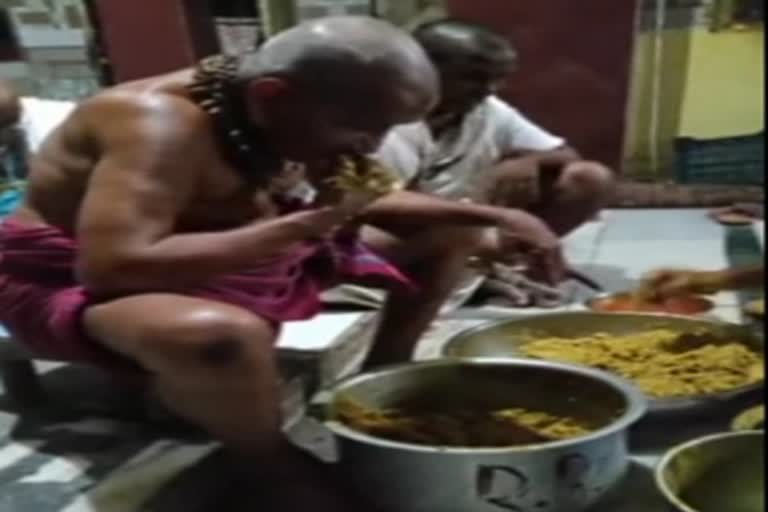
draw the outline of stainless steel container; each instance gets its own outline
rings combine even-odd
[[[765,508],[765,452],[763,432],[741,432],[716,435],[692,441],[669,452],[659,465],[656,477],[658,487],[675,510],[681,512],[763,512]]]
[[[386,369],[347,380],[335,389],[327,410],[328,426],[337,438],[341,464],[363,494],[388,512],[580,512],[594,505],[621,480],[629,466],[626,431],[646,412],[646,403],[641,393],[624,380],[596,370],[546,362],[526,360],[450,360],[413,364]],[[489,410],[522,407],[585,418],[604,426],[587,437],[547,444],[514,448],[472,449],[420,446],[387,441],[354,431],[334,420],[334,404],[340,399],[354,399],[370,407],[389,408],[417,400],[457,410],[481,406]]]
[[[548,314],[495,322],[470,329],[458,334],[448,341],[444,347],[443,354],[449,357],[525,358],[522,348],[533,339],[543,337],[554,337],[573,338],[601,333],[617,335],[624,335],[658,329],[668,329],[681,332],[697,332],[705,330],[717,338],[739,341],[759,352],[764,353],[763,335],[746,326],[696,318],[663,314],[574,312]],[[715,394],[663,399],[650,399],[650,413],[655,414],[693,414],[719,407],[724,403],[758,391],[763,387],[762,383]]]

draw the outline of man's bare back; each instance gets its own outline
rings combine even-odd
[[[75,232],[79,213],[85,200],[87,185],[112,144],[120,143],[124,137],[151,137],[152,125],[157,123],[183,125],[188,128],[176,132],[177,141],[169,140],[167,144],[194,148],[194,153],[177,152],[178,161],[167,162],[165,169],[167,183],[187,182],[195,186],[183,189],[184,198],[176,228],[181,231],[202,231],[234,228],[261,218],[273,217],[276,213],[268,194],[249,185],[222,156],[217,144],[206,112],[192,101],[187,89],[192,82],[193,71],[187,70],[115,87],[83,103],[75,112],[49,139],[32,165],[26,205],[15,215],[20,220],[43,222],[71,233]],[[111,182],[100,189],[96,209],[109,208],[114,197],[122,195],[127,187],[139,189],[150,185],[141,173],[127,170],[118,187]],[[182,136],[194,141],[194,145],[181,140]],[[179,189],[165,193],[181,194]],[[143,148],[137,146],[136,151],[144,152]]]

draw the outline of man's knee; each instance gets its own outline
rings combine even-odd
[[[152,351],[152,355],[164,364],[198,365],[212,369],[221,368],[230,370],[237,367],[261,364],[266,359],[271,359],[272,341],[275,335],[271,327],[263,320],[246,312],[227,307],[210,307],[210,308],[181,316],[146,331],[143,346],[146,351]]]
[[[232,369],[260,364],[271,358],[272,343],[276,334],[273,327],[266,321],[244,310],[224,304],[210,303],[178,311],[160,312],[148,312],[148,318],[136,325],[135,331],[126,337],[127,342],[119,347],[120,351],[139,362],[149,370],[158,372],[186,368]]]
[[[615,190],[617,180],[614,172],[607,167],[597,162],[583,161],[579,161],[566,166],[560,181],[560,186],[569,193],[578,197],[588,198],[594,200],[599,200],[608,198]]]

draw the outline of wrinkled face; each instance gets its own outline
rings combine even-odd
[[[464,115],[470,112],[491,95],[496,94],[516,68],[516,60],[512,57],[499,56],[491,59],[467,56],[457,56],[436,59],[442,82],[442,99],[434,114],[439,115]]]
[[[370,154],[377,150],[388,131],[396,125],[414,122],[425,117],[436,103],[436,95],[405,86],[395,87],[377,87],[360,93],[320,95],[303,93],[284,83],[274,88],[276,93],[264,94],[254,85],[250,99],[253,121],[264,127],[271,142],[284,158],[301,162],[312,162],[334,159],[343,154]]]

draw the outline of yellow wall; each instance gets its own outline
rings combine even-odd
[[[674,140],[678,137],[716,138],[755,133],[764,129],[764,55],[763,28],[754,28],[747,31],[724,31],[713,33],[703,26],[692,29],[670,29],[663,32],[660,90],[658,101],[658,125],[655,131],[657,144],[653,144],[652,113],[653,108],[655,36],[652,32],[639,33],[635,51],[625,168],[630,175],[647,178],[659,178],[668,175],[674,161]]]
[[[671,166],[674,160],[674,140],[678,135],[681,122],[681,107],[686,87],[687,75],[687,66],[690,54],[690,31],[686,29],[668,29],[663,32],[661,39],[660,63],[657,68],[657,39],[655,33],[643,32],[638,34],[633,61],[632,86],[631,97],[628,115],[629,120],[626,150],[625,169],[627,173],[638,177],[651,178],[660,175]],[[659,93],[655,102],[653,94],[657,86]],[[658,118],[654,125],[654,110],[656,110]],[[656,145],[651,142],[655,137]]]
[[[755,133],[764,129],[764,50],[763,29],[752,29],[743,32],[727,31],[714,33],[698,27],[692,34],[688,78],[683,102],[680,135],[709,138]]]

